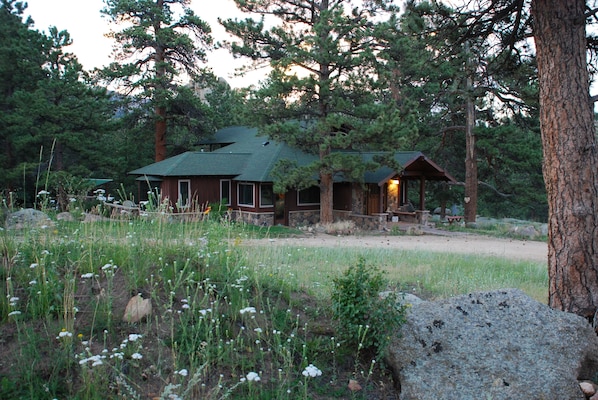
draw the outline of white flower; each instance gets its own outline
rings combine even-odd
[[[256,311],[255,307],[247,307],[240,310],[241,315],[242,314],[247,313],[256,313]]]
[[[30,266],[31,269],[33,269],[37,267],[38,265],[38,263],[32,263]]]
[[[250,372],[246,375],[246,379],[249,381],[253,381],[257,382],[261,380],[261,379],[258,374],[259,373],[254,372]]]
[[[143,337],[142,336],[141,334],[129,334],[128,339],[129,341],[133,342]]]
[[[111,263],[108,263],[104,265],[101,269],[105,271],[105,270],[112,269],[116,269],[117,267],[117,266]]]
[[[64,330],[60,332],[56,338],[56,339],[60,339],[68,337],[72,337],[72,333]]]
[[[85,279],[89,279],[94,277],[94,273],[85,273],[87,274],[83,274],[82,273],[81,278]]]
[[[12,316],[20,315],[21,313],[20,311],[16,310],[11,312],[8,315],[9,317]]]
[[[143,356],[139,353],[133,353],[131,356],[132,359],[138,360],[143,358]]]
[[[9,300],[10,303],[15,303],[19,301],[21,299],[18,297],[11,297]]]
[[[311,377],[321,376],[322,375],[322,371],[312,364],[309,364],[302,373],[302,375]]]
[[[29,285],[33,285],[37,284],[37,281],[35,280],[33,280],[29,282]]]
[[[38,194],[38,196],[45,195],[47,195],[51,193],[45,190],[41,190]]]
[[[179,371],[175,371],[175,374],[182,375],[180,376],[186,377],[188,374],[188,370],[186,369],[182,369]]]

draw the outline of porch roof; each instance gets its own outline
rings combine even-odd
[[[457,182],[453,177],[422,153],[418,151],[402,151],[394,153],[393,158],[396,163],[403,168],[397,171],[387,166],[383,166],[374,171],[369,171],[365,173],[364,178],[365,183],[374,183],[381,185],[396,176],[403,179],[418,179],[423,178],[427,180],[438,180],[452,182]],[[364,161],[372,161],[375,156],[385,154],[382,152],[370,152],[362,154]]]

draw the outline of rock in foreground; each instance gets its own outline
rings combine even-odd
[[[510,290],[476,293],[435,302],[425,302],[414,306],[390,347],[387,361],[394,372],[396,381],[401,385],[400,400],[452,399],[459,400],[490,398],[494,400],[537,399],[586,399],[579,386],[579,380],[594,379],[598,370],[598,337],[587,321],[576,315],[554,310],[532,299],[519,290]]]

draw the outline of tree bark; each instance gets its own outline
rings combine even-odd
[[[155,162],[163,161],[166,157],[166,131],[167,127],[166,122],[166,109],[161,106],[155,106],[155,119],[156,117],[155,126]]]
[[[472,80],[469,76],[467,79],[467,88],[468,96],[466,104],[466,128],[465,132],[466,140],[465,179],[464,217],[465,223],[475,223],[477,211],[478,185],[477,156],[475,134],[474,135],[475,117],[475,108],[473,100],[471,97],[472,87]]]
[[[592,106],[589,96],[589,78],[586,61],[585,0],[532,0],[532,8],[540,92],[540,118],[544,157],[543,172],[547,191],[549,210],[548,254],[549,282],[549,305],[554,308],[575,313],[587,317],[593,316],[598,306],[598,212],[597,208],[598,184],[598,160]]]
[[[320,222],[324,224],[333,223],[333,178],[331,173],[325,172],[320,172]]]
[[[167,128],[166,121],[167,114],[164,102],[166,88],[164,84],[164,80],[166,72],[165,61],[165,48],[160,42],[161,22],[159,18],[154,21],[154,32],[156,39],[156,44],[154,48],[155,53],[154,57],[155,67],[155,86],[154,102],[156,103],[155,110],[155,162],[166,160],[166,132]],[[164,9],[164,0],[156,0],[157,9]]]

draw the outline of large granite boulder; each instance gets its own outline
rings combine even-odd
[[[585,398],[579,386],[579,380],[595,379],[598,371],[598,337],[586,319],[573,314],[557,311],[532,299],[519,290],[509,289],[471,294],[434,302],[424,302],[413,306],[397,336],[390,345],[387,360],[400,387],[400,400],[446,400],[491,399],[495,400],[538,399],[564,400]]]
[[[6,221],[6,229],[17,229],[40,228],[46,228],[54,226],[54,222],[50,219],[48,215],[41,211],[33,209],[24,209],[8,214]]]

